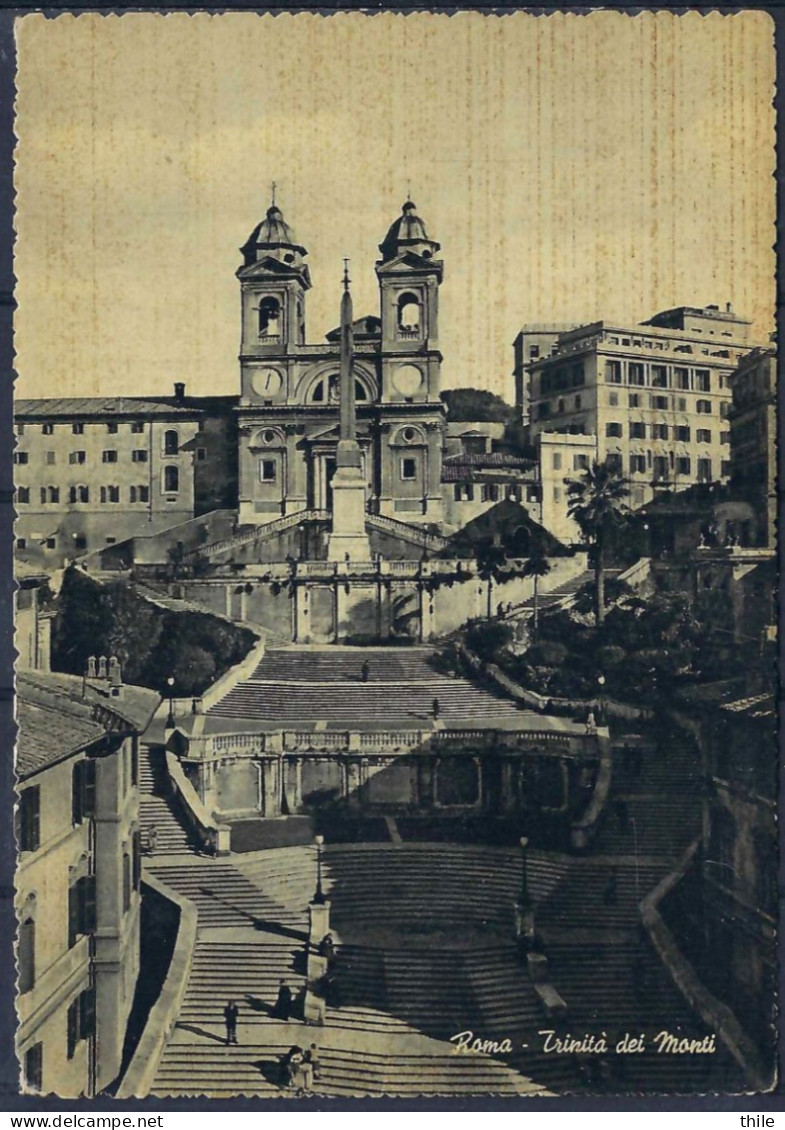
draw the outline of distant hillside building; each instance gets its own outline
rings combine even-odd
[[[682,489],[694,483],[726,480],[730,473],[730,376],[742,357],[751,350],[750,323],[731,310],[711,306],[704,308],[682,307],[660,313],[638,326],[624,327],[601,321],[559,333],[547,355],[525,360],[525,376],[516,384],[519,419],[527,422],[532,442],[543,432],[595,436],[595,459],[610,459],[631,482],[631,505],[640,507],[662,489]]]
[[[19,797],[17,810],[18,864],[15,878],[18,927],[18,1027],[16,1041],[25,1090],[68,1097],[93,1096],[113,1082],[120,1071],[127,1024],[139,972],[141,852],[138,811],[138,736],[147,726],[160,698],[151,691],[122,685],[118,665],[102,663],[100,678],[83,678],[40,671],[19,671],[17,681],[19,731],[16,762]]]

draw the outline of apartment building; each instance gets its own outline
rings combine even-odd
[[[16,767],[18,776],[17,834],[19,847],[15,901],[18,921],[18,1026],[16,1042],[24,1089],[66,1097],[93,1096],[114,1081],[121,1067],[124,1040],[139,971],[140,888],[141,866],[138,818],[138,734],[145,729],[160,699],[152,691],[121,685],[119,665],[104,662],[95,679],[38,671],[19,671],[17,683],[19,730]]]
[[[223,505],[236,489],[236,445],[233,412],[236,397],[186,398],[184,384],[177,383],[173,397],[52,398],[16,401],[15,414],[16,549],[22,559],[54,569],[68,560],[140,534],[154,533]]]
[[[596,460],[610,459],[631,482],[631,506],[642,506],[662,489],[681,490],[695,483],[727,480],[730,473],[730,441],[731,373],[755,344],[750,340],[750,322],[728,309],[683,307],[662,312],[632,328],[601,321],[559,333],[549,355],[526,362],[528,401],[520,397],[517,406],[522,422],[528,412],[528,434],[533,443],[542,432],[594,436]]]
[[[776,536],[777,501],[776,484],[776,347],[771,345],[755,350],[743,357],[731,379],[732,402],[728,417],[731,444],[730,461],[731,483],[735,493],[740,493],[756,507],[757,545],[775,546]]]

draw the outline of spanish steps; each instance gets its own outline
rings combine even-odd
[[[139,821],[142,844],[145,850],[151,851],[152,845],[151,832],[154,827],[155,851],[155,856],[193,854],[197,849],[179,818],[176,803],[168,786],[163,750],[142,746],[139,753],[139,785],[140,807]]]
[[[369,718],[380,728],[418,728],[430,726],[434,719],[434,700],[438,700],[438,717],[448,722],[518,718],[531,712],[521,711],[515,703],[465,679],[441,674],[430,665],[431,648],[406,648],[391,656],[391,648],[270,648],[249,679],[237,685],[207,712],[213,716],[257,719],[272,724],[309,726],[319,722],[367,727]],[[363,663],[368,663],[368,683],[362,679]]]
[[[517,849],[440,842],[330,843],[323,849],[323,887],[330,900],[339,999],[330,1001],[323,1027],[304,1026],[301,1019],[307,940],[307,905],[314,892],[316,858],[313,846],[274,848],[219,860],[159,850],[145,864],[162,882],[193,901],[198,911],[197,941],[179,1021],[163,1053],[152,1088],[154,1095],[280,1095],[277,1061],[291,1045],[318,1042],[321,1070],[314,1088],[321,1094],[521,1093],[618,1090],[677,1091],[743,1086],[737,1070],[724,1051],[713,1057],[663,1055],[609,1056],[609,1065],[595,1057],[543,1054],[542,1030],[577,1036],[604,1030],[611,1039],[663,1030],[705,1035],[648,942],[640,925],[639,902],[671,868],[683,845],[697,830],[692,755],[668,735],[655,735],[634,767],[620,750],[614,754],[614,790],[594,853],[582,858],[530,850],[526,869],[540,945],[548,960],[548,981],[567,1004],[566,1018],[551,1020],[512,940],[513,906],[521,886],[521,859]],[[386,709],[399,686],[410,709],[413,685],[423,677],[456,685],[430,670],[427,649],[280,649],[271,649],[253,675],[310,685],[312,721],[314,693],[339,705],[355,687],[368,717],[373,692],[383,695]],[[511,1054],[456,1055],[449,1036],[468,1030],[488,1039],[511,1038]],[[222,1007],[231,998],[240,1006],[239,1046],[223,1045]],[[282,977],[295,992],[295,1009],[288,1022],[270,1017],[270,1010]],[[162,790],[155,760],[146,774],[148,804]],[[177,812],[166,802],[156,815],[161,846],[164,822],[176,824]],[[369,685],[362,684],[362,661],[369,662]]]

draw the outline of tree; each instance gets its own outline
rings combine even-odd
[[[484,389],[467,387],[447,390],[441,393],[441,398],[446,406],[448,422],[497,422],[506,423],[513,419],[514,408],[496,394]]]
[[[595,580],[595,614],[597,627],[602,624],[605,612],[605,589],[604,554],[607,541],[612,531],[620,526],[629,512],[625,500],[629,494],[629,485],[616,466],[606,461],[601,463],[594,462],[575,480],[567,480],[568,504],[568,513],[575,521],[591,547]]]
[[[531,545],[528,556],[521,569],[521,576],[533,578],[533,633],[536,634],[538,629],[538,588],[539,578],[548,575],[551,571],[551,565],[541,543],[535,540]]]
[[[476,550],[479,576],[487,583],[487,617],[490,621],[492,614],[492,587],[494,582],[499,582],[507,575],[506,562],[506,555],[503,547],[491,538],[479,543]]]

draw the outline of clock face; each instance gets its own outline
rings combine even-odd
[[[255,394],[266,399],[271,399],[278,395],[281,390],[283,382],[280,372],[273,368],[259,368],[253,374],[251,384]]]
[[[407,397],[412,397],[420,390],[423,379],[421,370],[413,365],[403,365],[395,369],[393,376],[393,385],[400,395]]]

